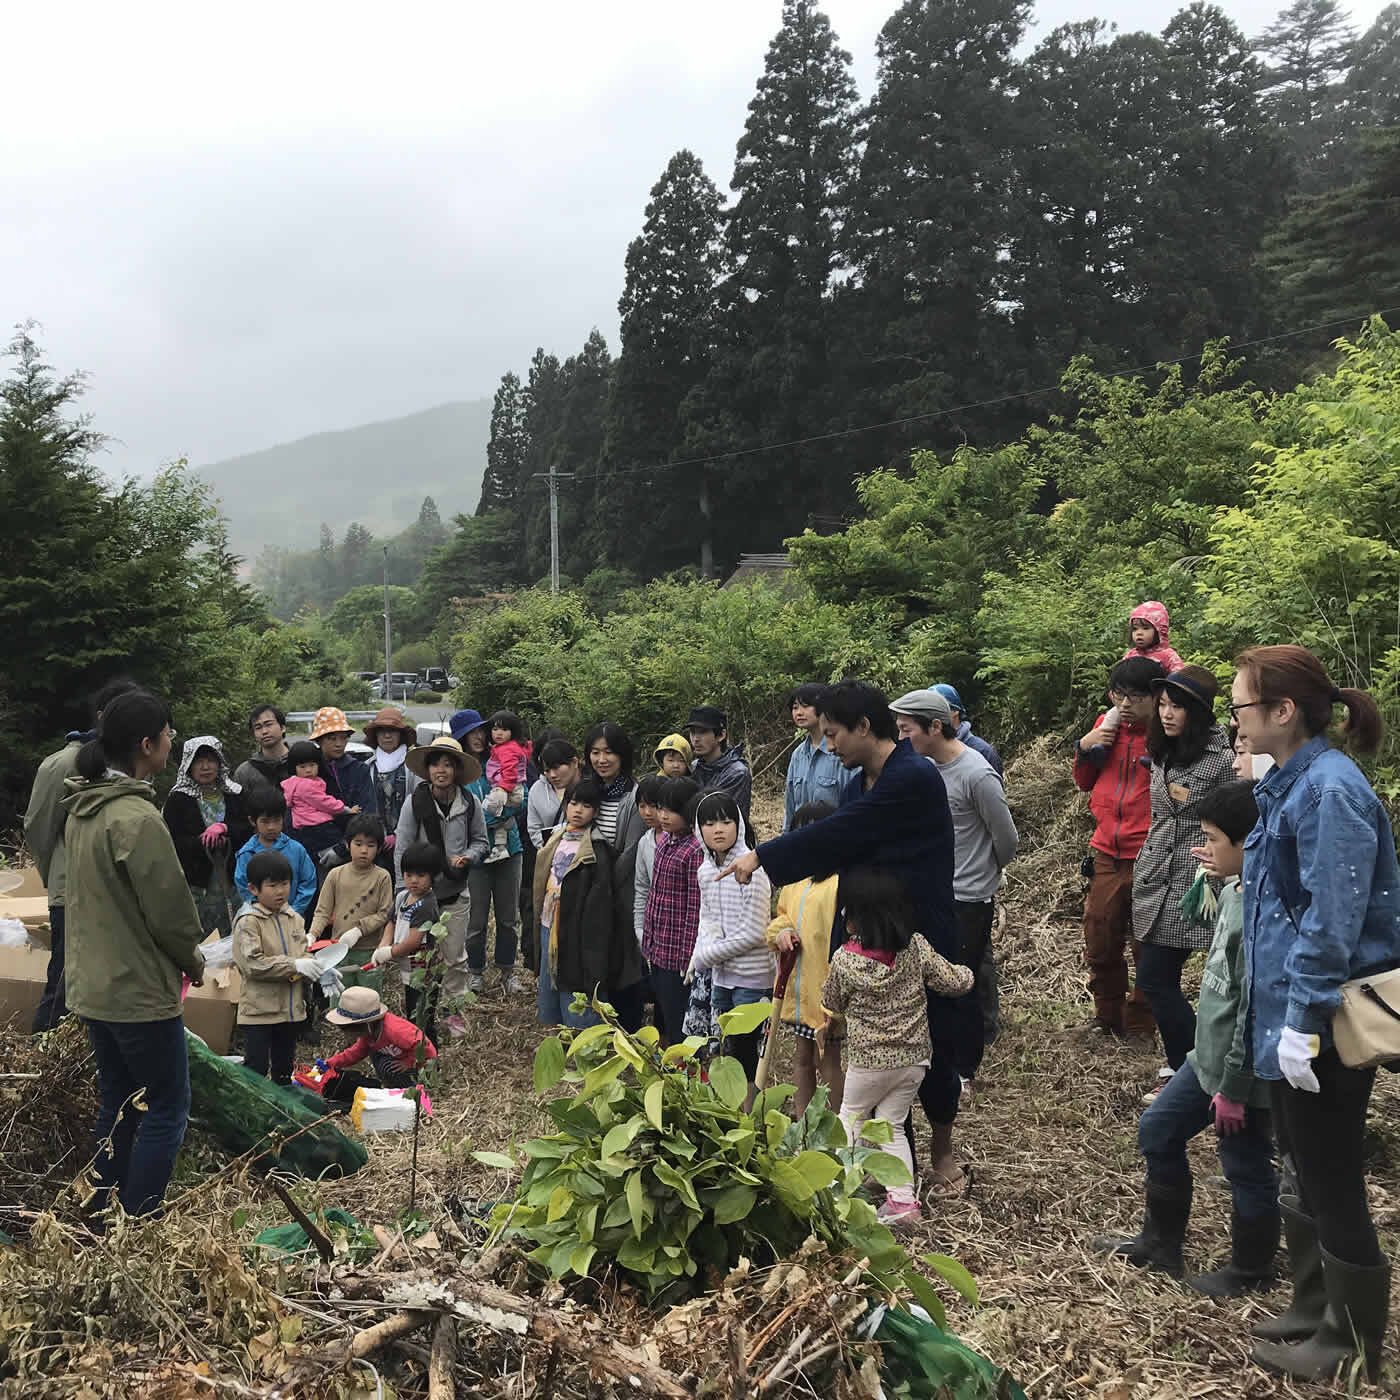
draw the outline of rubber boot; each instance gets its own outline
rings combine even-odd
[[[1277,1212],[1257,1217],[1244,1217],[1236,1211],[1232,1213],[1231,1244],[1231,1259],[1222,1269],[1188,1279],[1188,1286],[1199,1293],[1218,1298],[1233,1298],[1271,1285],[1274,1277],[1274,1262],[1280,1238],[1280,1219]]]
[[[1262,1368],[1297,1380],[1313,1382],[1335,1380],[1340,1370],[1349,1369],[1358,1356],[1358,1343],[1368,1379],[1375,1381],[1379,1376],[1382,1345],[1388,1318],[1391,1269],[1388,1262],[1370,1266],[1352,1265],[1321,1250],[1327,1304],[1321,1324],[1311,1337],[1299,1343],[1261,1343],[1252,1350],[1251,1357]]]
[[[1184,1189],[1149,1181],[1146,1186],[1143,1225],[1138,1235],[1131,1238],[1099,1236],[1090,1243],[1096,1252],[1120,1255],[1135,1266],[1165,1273],[1180,1279],[1185,1271],[1183,1249],[1192,1199],[1192,1189],[1189,1181]]]
[[[1294,1291],[1290,1307],[1277,1317],[1260,1322],[1251,1329],[1254,1337],[1265,1341],[1282,1342],[1301,1341],[1313,1335],[1321,1323],[1326,1306],[1326,1294],[1319,1243],[1314,1219],[1303,1210],[1297,1195],[1283,1194],[1279,1201]]]

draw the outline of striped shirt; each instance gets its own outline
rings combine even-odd
[[[618,815],[623,798],[609,800],[605,799],[599,808],[594,823],[595,834],[610,846],[616,846]]]

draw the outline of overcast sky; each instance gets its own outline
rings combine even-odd
[[[4,24],[6,119],[0,141],[0,307],[6,323],[37,318],[50,362],[91,374],[87,406],[115,440],[105,462],[111,472],[144,474],[182,453],[198,464],[312,433],[412,412],[446,400],[490,396],[505,369],[524,370],[536,344],[567,355],[598,325],[614,348],[625,244],[639,231],[648,190],[675,149],[691,147],[723,190],[767,45],[780,20],[780,0],[626,0],[380,5],[247,2],[237,5],[71,3],[8,7]],[[1040,0],[1033,35],[1093,14],[1128,28],[1160,29],[1180,5],[1168,0]],[[873,86],[875,35],[897,0],[830,0],[825,7],[854,64],[862,95]],[[1251,36],[1272,19],[1280,0],[1228,0],[1225,7]],[[1352,15],[1360,27],[1374,19],[1382,0],[1357,0]]]

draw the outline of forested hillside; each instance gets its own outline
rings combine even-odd
[[[1067,406],[1054,387],[1074,356],[1107,373],[1183,360],[1188,381],[1205,341],[1224,336],[1245,350],[1250,378],[1281,389],[1327,362],[1327,344],[1370,313],[1400,306],[1400,177],[1393,124],[1400,120],[1400,7],[1391,5],[1359,36],[1333,0],[1295,0],[1262,35],[1247,37],[1219,6],[1184,7],[1160,34],[1120,33],[1086,16],[1024,49],[1030,7],[1015,0],[906,0],[880,32],[876,91],[859,101],[848,56],[815,3],[787,0],[739,141],[727,198],[691,151],[678,151],[660,174],[626,259],[618,353],[596,332],[572,355],[545,348],[504,375],[495,398],[486,475],[476,518],[461,521],[440,584],[464,594],[536,581],[548,568],[547,468],[573,474],[561,489],[564,573],[580,579],[601,566],[648,577],[687,565],[723,573],[742,550],[772,550],[805,527],[836,529],[857,504],[856,477],[875,468],[908,466],[909,452],[1008,442]]]

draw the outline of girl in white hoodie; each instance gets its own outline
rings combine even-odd
[[[711,975],[713,1021],[733,1007],[771,999],[776,962],[765,938],[771,913],[769,880],[760,867],[748,885],[718,878],[720,870],[749,851],[745,822],[732,795],[714,788],[701,793],[695,803],[693,824],[707,855],[697,873],[701,903],[698,935],[690,966],[692,973],[708,970]],[[727,1049],[744,1066],[752,1089],[759,1056],[760,1030],[727,1039]]]

